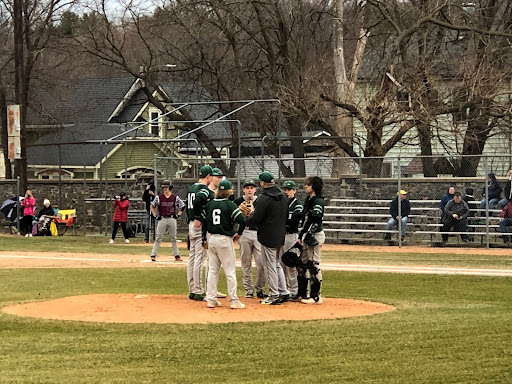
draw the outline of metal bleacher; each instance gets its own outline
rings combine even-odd
[[[386,230],[386,224],[390,217],[389,210],[390,200],[340,199],[330,199],[325,208],[324,219],[324,230],[328,239],[333,242],[342,243],[372,243],[399,244],[397,225],[391,230]],[[433,246],[441,245],[441,211],[439,207],[439,200],[410,200],[411,206],[411,211],[408,222],[405,244],[429,244]],[[489,210],[487,216],[468,217],[468,229],[469,239],[473,241],[473,245],[486,246],[488,241],[497,243],[501,235],[498,223],[501,210],[497,209]],[[449,242],[458,244],[462,242],[459,232],[449,232],[450,237]],[[479,201],[474,201],[470,207],[471,211],[480,214]],[[386,234],[392,235],[392,242],[383,239]]]

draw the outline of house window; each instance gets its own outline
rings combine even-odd
[[[160,116],[159,112],[158,112],[155,111],[150,113],[150,121],[151,119],[150,128],[150,133],[151,133],[157,136],[159,135],[160,128],[159,123],[159,116]]]

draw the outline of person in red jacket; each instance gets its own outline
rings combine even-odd
[[[510,226],[512,226],[512,202],[509,202],[502,210],[500,214],[500,220],[499,224],[501,233],[503,233],[503,239],[504,243],[509,243],[510,241],[510,236],[506,234],[510,232],[508,228]]]
[[[126,225],[127,221],[127,215],[128,209],[130,204],[127,196],[125,192],[123,192],[118,196],[116,196],[114,203],[114,209],[115,209],[113,217],[113,226],[112,237],[109,243],[112,244],[114,243],[117,232],[120,224],[125,239],[125,243],[129,243],[127,229]]]

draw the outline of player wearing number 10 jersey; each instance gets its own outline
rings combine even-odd
[[[202,301],[205,295],[202,285],[202,266],[204,261],[205,253],[202,246],[202,232],[201,227],[194,226],[195,221],[200,219],[201,212],[203,207],[200,207],[196,198],[199,193],[204,194],[208,194],[211,192],[207,186],[210,181],[212,172],[212,168],[208,165],[201,167],[198,182],[189,187],[187,195],[187,218],[189,229],[189,259],[187,267],[187,278],[189,289],[189,298],[193,300]]]
[[[245,218],[238,208],[229,198],[233,193],[231,181],[226,180],[221,180],[216,193],[216,198],[206,204],[204,213],[209,237],[209,244],[207,252],[209,263],[207,282],[207,292],[206,296],[208,308],[214,308],[221,305],[217,298],[217,287],[221,265],[224,270],[227,281],[228,292],[230,300],[230,307],[233,309],[241,309],[245,307],[239,300],[237,296],[237,286],[235,262],[236,259],[233,244],[233,237],[235,234],[235,224],[239,224],[237,232],[238,236],[242,234],[245,227]]]

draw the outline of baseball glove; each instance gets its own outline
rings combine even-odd
[[[247,217],[253,214],[254,210],[254,206],[252,202],[253,201],[244,201],[239,205],[239,209],[244,216]]]

